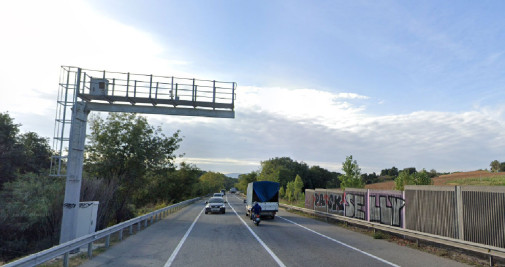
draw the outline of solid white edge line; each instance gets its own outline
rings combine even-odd
[[[233,207],[228,201],[228,197],[226,195],[226,199],[229,205],[236,215],[242,222],[245,225],[249,231],[255,238],[264,248],[271,256],[277,263],[278,265],[282,267],[287,267],[284,264],[276,255],[255,233],[247,224],[238,214]]]
[[[342,242],[335,239],[327,236],[297,223],[278,215],[277,217],[278,217],[291,223],[295,225],[305,229],[318,235],[328,239],[341,245],[361,253],[380,261],[389,265],[397,267],[400,267],[400,265],[395,264],[388,261],[377,256],[371,254],[367,252],[361,250],[357,248]]]
[[[164,267],[168,267],[171,266],[171,265],[175,259],[175,258],[185,241],[189,235],[195,224],[205,209],[205,207],[204,207],[199,214],[195,219],[188,230],[187,230],[185,234],[175,249],[170,257],[165,264]]]

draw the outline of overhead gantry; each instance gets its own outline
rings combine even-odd
[[[137,113],[226,118],[234,118],[235,91],[237,86],[235,82],[224,82],[212,80],[205,80],[139,74],[82,69],[78,67],[62,66],[60,76],[53,144],[53,148],[56,153],[51,162],[51,176],[66,176],[66,181],[60,244],[76,238],[78,209],[79,205],[88,113],[92,111],[115,112],[130,112]],[[70,113],[72,118],[67,119]]]

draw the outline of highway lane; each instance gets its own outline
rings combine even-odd
[[[83,266],[214,266],[229,264],[251,266],[379,266],[463,266],[456,262],[382,240],[379,240],[316,220],[289,213],[281,210],[275,220],[263,220],[260,226],[256,227],[245,215],[245,209],[242,200],[234,195],[227,194],[228,204],[226,214],[203,214],[204,201],[191,205],[114,246],[102,254],[87,262]]]

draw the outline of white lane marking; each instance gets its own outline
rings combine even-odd
[[[337,240],[333,238],[327,236],[316,231],[299,224],[288,219],[284,218],[281,216],[277,215],[277,217],[278,217],[289,222],[307,230],[332,241],[351,249],[359,252],[373,258],[378,260],[386,264],[397,267],[401,267],[400,266],[395,264],[376,256],[361,250],[357,248]]]
[[[199,214],[195,219],[188,230],[180,241],[176,248],[168,260],[165,264],[164,267],[168,267],[171,266],[171,265],[175,259],[175,258],[185,241],[189,235],[195,224],[205,209],[205,207],[204,207]]]
[[[255,238],[264,248],[271,256],[277,263],[279,266],[284,267],[286,266],[266,244],[258,237],[255,233],[247,224],[238,214],[233,207],[228,201],[228,198],[226,197],[228,204],[237,216],[247,228],[249,231]]]

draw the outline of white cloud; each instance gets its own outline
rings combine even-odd
[[[394,166],[401,168],[410,167],[434,169],[441,171],[472,170],[486,167],[492,159],[499,158],[505,148],[505,123],[499,114],[501,109],[478,109],[466,112],[451,112],[419,111],[407,114],[395,114],[384,116],[378,116],[366,113],[366,109],[354,107],[352,100],[343,105],[333,101],[335,94],[313,90],[291,90],[272,88],[241,87],[240,103],[237,99],[237,118],[233,120],[207,120],[205,124],[195,124],[190,121],[178,121],[170,126],[181,130],[186,137],[181,148],[191,158],[209,167],[218,158],[215,165],[234,173],[233,168],[238,170],[251,169],[249,165],[241,160],[253,157],[259,161],[275,157],[287,156],[298,161],[303,161],[311,165],[318,165],[333,171],[340,171],[341,164],[347,155],[354,155],[364,172],[378,172],[382,169]],[[275,103],[271,98],[285,97],[288,103],[282,102]],[[201,146],[194,147],[188,143],[197,143]],[[166,117],[166,120],[176,122],[172,117]],[[240,160],[223,160],[232,158]]]
[[[347,101],[357,99],[366,100],[368,97],[352,93],[334,93],[312,89],[297,89],[293,90],[282,88],[261,88],[255,87],[243,86],[238,88],[237,111],[246,111],[267,112],[295,120],[312,121],[324,125],[330,126],[338,124],[345,124],[349,121],[361,116],[361,112],[366,108],[363,106],[356,106]]]
[[[178,59],[160,57],[162,53],[170,52],[170,47],[161,45],[152,34],[118,22],[104,16],[94,10],[84,1],[67,1],[61,0],[35,1],[4,1],[0,3],[0,34],[2,38],[0,45],[0,72],[4,74],[0,80],[0,112],[9,111],[14,118],[26,118],[30,120],[30,114],[47,117],[46,127],[41,131],[44,136],[49,136],[52,132],[61,64],[85,68],[127,72],[190,77],[188,73],[176,71],[174,66],[185,66],[191,63]],[[23,121],[22,125],[38,124],[38,121]],[[37,129],[27,129],[33,131]]]

